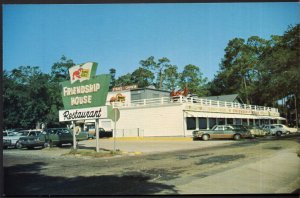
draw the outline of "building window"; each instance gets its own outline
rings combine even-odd
[[[247,119],[242,119],[242,125],[248,125]]]
[[[253,126],[254,124],[254,120],[253,119],[249,119],[249,125]]]
[[[227,124],[233,124],[233,118],[227,118]]]
[[[188,117],[186,118],[187,120],[187,130],[191,130],[196,129],[196,118],[194,117]]]
[[[207,119],[202,117],[200,118],[199,119],[199,129],[206,129],[207,127]]]
[[[215,124],[216,126],[216,118],[209,118],[209,126],[210,130]]]
[[[255,125],[258,126],[259,126],[259,119],[255,119]]]
[[[234,124],[238,125],[241,125],[242,121],[242,120],[237,118],[236,120],[235,118],[236,123]]]
[[[225,118],[218,118],[218,125],[225,125]]]

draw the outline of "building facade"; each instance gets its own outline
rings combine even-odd
[[[144,89],[138,89],[117,91],[108,93],[107,104],[119,109],[120,113],[120,118],[116,124],[116,137],[139,137],[162,136],[192,136],[192,131],[198,129],[210,129],[216,124],[232,124],[255,125],[261,125],[275,123],[279,123],[285,119],[280,117],[278,109],[274,108],[252,105],[248,105],[240,103],[237,95],[219,96],[218,100],[213,100],[209,98],[187,97],[182,96],[174,97],[170,97],[170,93],[166,91],[146,88]],[[108,119],[100,119],[99,125],[107,130],[113,130],[113,122]],[[110,99],[115,96],[115,100]],[[119,100],[116,100],[118,94]]]

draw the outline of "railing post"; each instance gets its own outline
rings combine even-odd
[[[218,108],[220,105],[218,100],[217,103]]]
[[[180,97],[180,103],[184,102],[183,101],[182,98],[183,100],[182,96],[178,96]]]
[[[162,96],[161,100],[161,104],[165,103],[164,102],[164,98]]]
[[[146,104],[146,99],[143,100],[144,104],[145,106]]]

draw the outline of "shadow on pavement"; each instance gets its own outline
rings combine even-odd
[[[41,170],[46,168],[47,164],[42,162],[37,162],[37,163],[17,165],[9,167],[4,167],[4,192],[5,196],[24,195],[48,195],[46,196],[55,195],[146,195],[158,193],[163,191],[169,194],[177,194],[177,191],[175,190],[173,185],[167,185],[148,181],[152,178],[144,175],[125,175],[121,176],[111,175],[90,176],[90,177],[79,176],[71,178],[60,176],[50,176],[41,174]],[[63,167],[61,172],[64,172]]]

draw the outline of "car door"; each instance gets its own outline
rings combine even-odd
[[[211,135],[211,138],[223,138],[224,134],[224,127],[222,126],[216,126],[216,127]]]
[[[224,133],[223,138],[231,138],[229,139],[233,138],[233,137],[235,133],[234,129],[232,127],[228,126],[224,126]]]
[[[48,129],[47,132],[47,138],[49,143],[56,144],[59,142],[59,138],[57,133],[57,129]]]
[[[65,143],[72,143],[73,136],[72,135],[68,129],[60,129],[58,132],[58,133],[60,144]]]

